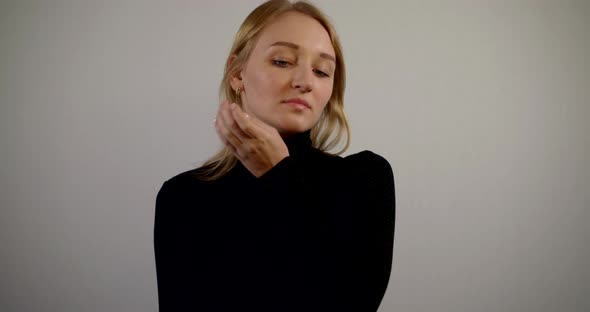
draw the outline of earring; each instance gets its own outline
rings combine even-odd
[[[241,88],[242,87],[238,87],[235,92],[236,92],[237,99],[238,98],[240,98]]]

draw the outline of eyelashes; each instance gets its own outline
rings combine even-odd
[[[289,62],[281,60],[272,60],[271,63],[276,66],[283,68],[284,68],[288,67],[289,63]]]
[[[273,59],[272,61],[271,59],[271,64],[278,67],[283,68],[287,68],[291,65],[293,65],[290,62],[282,60],[277,59]],[[322,78],[326,78],[330,77],[330,75],[323,71],[316,69],[313,70],[313,71],[317,76]]]
[[[314,70],[314,71],[318,76],[323,77],[329,77],[329,75],[322,71],[318,70]]]

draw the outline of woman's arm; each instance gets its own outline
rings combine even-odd
[[[194,178],[186,177],[175,177],[164,183],[157,196],[156,201],[154,229],[154,245],[159,307],[159,312],[184,311],[215,311],[224,304],[219,299],[222,295],[218,290],[220,282],[228,282],[221,276],[215,276],[210,256],[219,247],[217,243],[218,237],[209,224],[214,222],[215,217],[209,209],[214,206],[211,202],[211,198],[201,195],[208,193],[202,188],[205,186],[193,182]],[[218,263],[217,267],[223,266]]]
[[[367,189],[366,207],[367,217],[366,255],[361,255],[363,264],[359,267],[364,269],[361,273],[361,277],[364,282],[359,285],[358,291],[363,301],[368,304],[360,310],[367,311],[377,311],[386,291],[391,274],[394,239],[396,202],[393,172],[389,163],[382,157],[371,152],[363,152],[368,165],[365,174]]]
[[[358,205],[353,208],[357,211],[358,220],[352,220],[360,225],[353,244],[356,251],[352,257],[353,267],[341,267],[334,263],[330,270],[334,270],[335,277],[326,284],[336,288],[323,290],[334,294],[324,293],[324,298],[319,297],[318,302],[327,302],[327,307],[339,307],[340,311],[377,311],[386,291],[391,274],[395,223],[395,193],[393,172],[388,160],[374,153],[366,151],[348,157],[344,170],[349,170],[350,174],[345,180],[348,188],[333,189],[331,186],[310,181],[311,177],[306,177],[306,170],[297,158],[287,157],[258,179],[262,187],[266,188],[269,200],[277,201],[277,227],[273,233],[284,242],[300,242],[306,230],[302,225],[310,224],[304,220],[310,216],[305,213],[324,210],[317,205],[330,204],[330,197],[340,197],[342,205]],[[301,255],[309,252],[308,246],[301,246]],[[346,210],[339,206],[331,209],[333,211]],[[293,250],[292,257],[297,257],[299,250]],[[336,183],[335,178],[329,178],[327,182]]]
[[[180,225],[177,221],[181,219],[180,213],[182,204],[180,201],[178,189],[174,189],[170,182],[165,182],[158,193],[156,201],[154,228],[154,246],[158,294],[159,311],[182,311],[185,305],[186,291],[183,287],[185,284],[182,270],[186,268],[183,263],[183,248],[181,243],[183,240],[183,235],[180,231]]]

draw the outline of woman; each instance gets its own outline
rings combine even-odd
[[[340,43],[332,26],[318,9],[306,2],[267,1],[254,10],[241,25],[226,64],[221,88],[223,100],[214,122],[215,129],[224,145],[223,149],[200,168],[182,173],[165,182],[157,195],[154,237],[160,311],[376,311],[383,297],[389,280],[392,257],[395,207],[393,176],[389,163],[379,155],[366,151],[345,157],[327,153],[345,139],[344,149],[348,146],[349,130],[343,110],[345,71]]]

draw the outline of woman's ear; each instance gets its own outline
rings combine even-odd
[[[241,69],[238,68],[230,73],[229,76],[230,84],[235,92],[238,88],[242,88],[243,90],[243,84],[241,74]],[[228,65],[231,65],[236,60],[237,56],[238,55],[232,54],[228,60]]]

